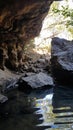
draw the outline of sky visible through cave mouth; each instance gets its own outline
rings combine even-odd
[[[67,28],[66,23],[66,21],[71,19],[69,18],[71,17],[66,17],[66,18],[62,15],[58,13],[55,13],[52,11],[54,7],[59,8],[57,9],[62,9],[62,7],[67,7],[68,5],[68,8],[73,10],[73,0],[62,0],[64,1],[59,1],[53,2],[53,3],[50,8],[50,10],[48,14],[44,20],[43,23],[41,31],[39,36],[35,38],[34,45],[35,43],[35,51],[41,54],[46,54],[50,53],[51,47],[51,40],[53,37],[57,37],[64,38],[68,40],[72,40],[73,38],[73,26],[69,25]]]

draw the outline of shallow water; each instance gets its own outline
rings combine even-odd
[[[54,89],[38,90],[37,91],[27,92],[16,90],[14,90],[8,93],[7,94],[9,98],[9,101],[4,104],[0,105],[0,130],[73,130],[73,90],[68,88],[59,87],[55,87]]]

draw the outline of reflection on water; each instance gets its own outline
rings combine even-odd
[[[43,122],[37,126],[48,126],[49,124],[49,126],[53,125],[53,120],[51,119],[54,119],[54,114],[51,112],[53,111],[52,102],[53,93],[51,94],[49,94],[42,99],[37,99],[36,101],[36,105],[41,109],[37,111],[36,114],[40,114],[41,112],[42,116]],[[50,119],[50,117],[51,117],[51,118]]]
[[[71,89],[60,87],[55,87],[54,89],[40,90],[30,92],[32,93],[26,94],[23,92],[16,90],[13,91],[8,93],[9,101],[5,104],[0,105],[0,130],[73,130],[73,90]]]

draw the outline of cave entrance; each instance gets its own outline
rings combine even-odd
[[[73,32],[73,27],[69,22],[71,18],[68,14],[73,8],[72,5],[73,1],[71,0],[65,0],[61,1],[56,1],[52,3],[54,4],[52,4],[48,13],[42,24],[42,28],[40,33],[39,36],[32,40],[31,39],[31,43],[26,46],[25,47],[25,54],[28,60],[29,59],[31,58],[34,64],[33,63],[33,66],[31,61],[31,65],[34,67],[28,67],[34,70],[35,71],[39,71],[43,70],[41,68],[43,67],[48,70],[49,70],[51,54],[51,41],[53,37],[55,37],[64,38],[68,40],[72,40],[73,38],[73,34],[72,36]],[[28,68],[27,66],[26,64],[26,68]],[[46,67],[45,65],[46,63]]]

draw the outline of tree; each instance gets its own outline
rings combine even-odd
[[[66,4],[65,7],[63,4],[59,10],[59,7],[57,3],[57,6],[55,2],[54,5],[53,4],[52,9],[53,13],[59,15],[63,18],[62,21],[59,21],[63,23],[61,24],[64,24],[68,30],[72,35],[73,37],[73,8],[71,8],[70,9],[68,0],[65,0]],[[56,6],[55,7],[55,5],[56,5]]]

